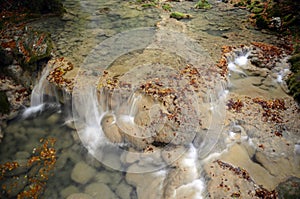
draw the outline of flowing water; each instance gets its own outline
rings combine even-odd
[[[276,40],[275,36],[262,33],[251,28],[247,22],[247,11],[236,8],[230,8],[222,2],[213,1],[213,10],[193,10],[193,2],[173,2],[173,9],[193,14],[193,18],[184,22],[184,26],[174,21],[168,22],[168,13],[158,8],[144,8],[135,2],[92,0],[63,0],[67,13],[61,18],[51,18],[29,24],[34,28],[50,32],[55,44],[55,55],[69,58],[79,69],[71,99],[69,95],[57,92],[45,79],[49,71],[45,70],[39,82],[33,90],[31,98],[31,107],[26,109],[20,116],[9,122],[5,130],[5,136],[0,146],[1,162],[16,161],[22,165],[13,173],[7,173],[5,177],[18,176],[2,183],[10,190],[4,196],[14,198],[22,189],[29,190],[35,185],[40,185],[45,190],[40,198],[66,198],[75,193],[82,193],[69,198],[119,198],[123,199],[136,198],[205,198],[207,184],[202,167],[209,158],[228,149],[221,135],[227,130],[231,140],[238,134],[233,129],[243,129],[238,125],[231,125],[230,130],[223,127],[226,114],[226,99],[228,92],[240,94],[244,93],[269,97],[286,95],[282,90],[280,84],[284,69],[277,72],[272,85],[265,89],[252,85],[264,77],[250,75],[244,70],[249,63],[250,51],[242,51],[236,56],[228,59],[231,77],[228,83],[217,72],[209,69],[220,57],[220,50],[223,45],[238,45],[255,41],[272,42]],[[41,159],[28,166],[25,161],[43,153],[49,152],[51,147],[55,148],[57,160]],[[118,87],[111,88],[110,80],[116,80]],[[59,106],[60,95],[65,95],[64,104]],[[56,142],[52,147],[50,138],[54,138]],[[171,115],[177,111],[181,112],[179,116]],[[253,142],[246,137],[247,143]]]

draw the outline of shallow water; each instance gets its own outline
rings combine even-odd
[[[43,162],[29,166],[24,165],[16,175],[27,182],[12,188],[11,197],[15,196],[20,190],[27,189],[34,183],[28,183],[28,179],[38,179],[38,182],[45,182],[45,191],[40,198],[65,198],[74,193],[84,193],[89,194],[96,198],[147,198],[150,194],[152,198],[163,197],[171,197],[176,189],[179,198],[192,189],[191,193],[196,198],[205,197],[205,180],[202,174],[202,161],[197,161],[204,159],[218,140],[222,130],[222,122],[225,116],[225,102],[216,98],[224,99],[227,95],[223,84],[214,85],[206,84],[213,87],[201,93],[201,102],[190,103],[194,109],[198,108],[205,118],[202,125],[206,127],[203,131],[207,136],[195,138],[192,145],[186,148],[169,148],[182,155],[177,163],[179,168],[189,172],[177,175],[171,172],[172,168],[155,171],[162,166],[159,163],[161,157],[144,158],[138,166],[133,164],[135,157],[117,150],[114,154],[109,145],[99,149],[104,151],[99,151],[98,141],[104,133],[99,130],[98,120],[107,117],[103,113],[107,111],[116,118],[118,127],[126,132],[130,128],[136,128],[134,120],[127,121],[128,117],[135,115],[135,104],[122,99],[118,103],[128,107],[118,120],[118,110],[107,110],[107,102],[99,100],[99,92],[95,88],[104,69],[115,73],[125,80],[129,79],[137,85],[141,82],[153,77],[158,76],[169,85],[175,86],[169,75],[182,69],[187,63],[198,64],[206,66],[214,64],[220,57],[221,46],[248,43],[252,41],[275,41],[274,35],[268,35],[247,27],[246,18],[246,11],[238,9],[225,9],[228,5],[218,2],[213,2],[214,9],[206,11],[192,9],[193,2],[174,3],[174,9],[191,13],[194,18],[186,22],[187,26],[186,35],[174,34],[167,31],[157,33],[153,26],[168,14],[156,8],[142,9],[135,4],[124,1],[74,1],[64,0],[64,4],[68,12],[62,19],[54,18],[35,22],[29,25],[37,29],[50,32],[56,46],[56,55],[67,57],[76,65],[81,67],[82,76],[77,77],[78,90],[74,90],[73,104],[69,104],[64,107],[53,107],[46,104],[43,111],[36,110],[34,114],[25,118],[18,118],[9,122],[5,130],[5,137],[0,145],[1,157],[1,163],[9,161],[16,161],[25,162],[36,154],[36,150],[43,145],[45,138],[53,138],[57,141],[54,145],[57,159],[55,166],[43,174],[48,176],[50,180],[45,180],[41,175],[41,168],[46,167]],[[252,84],[261,81],[261,77],[253,76],[242,77],[238,74],[232,73],[229,92],[240,94],[249,94],[254,97],[259,96],[273,97],[286,95],[277,82],[273,82],[274,86],[269,89],[262,89]],[[196,121],[200,113],[195,114],[187,111],[185,119],[192,123],[192,128],[198,128]],[[185,99],[191,101],[196,98],[193,93],[181,92]],[[219,152],[227,147],[221,142],[213,152]],[[154,159],[158,161],[149,168],[143,165]],[[154,171],[156,172],[136,175],[126,171],[127,169],[136,173]],[[75,125],[69,109],[73,105],[75,120]],[[150,76],[146,68],[157,69]],[[235,61],[240,64],[247,62],[243,59]],[[160,193],[148,193],[158,188]],[[209,74],[204,78],[210,79],[213,74]],[[186,84],[185,80],[181,82],[181,86]],[[157,112],[153,111],[152,115],[156,116]],[[137,31],[129,32],[138,27]],[[99,115],[94,117],[90,113]],[[164,181],[167,175],[169,180]],[[162,68],[161,72],[156,68]],[[94,133],[95,137],[89,137]],[[89,198],[86,194],[83,198]]]

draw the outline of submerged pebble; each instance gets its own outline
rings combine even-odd
[[[95,198],[89,195],[90,194],[80,193],[75,193],[70,195],[66,198],[69,199],[93,199]]]
[[[60,194],[61,198],[66,198],[71,195],[75,193],[79,193],[80,192],[78,188],[73,185],[71,185],[67,187],[60,191]]]
[[[76,182],[81,184],[85,184],[93,178],[96,172],[96,170],[85,163],[86,162],[80,161],[82,162],[78,162],[73,169],[71,175],[71,179]]]
[[[89,194],[90,195],[94,198],[98,198],[113,199],[117,199],[117,197],[107,185],[102,183],[93,183],[91,184],[86,186],[85,189],[85,193]]]

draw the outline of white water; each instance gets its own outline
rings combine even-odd
[[[25,109],[22,115],[23,118],[27,118],[31,116],[32,115],[34,115],[43,111],[45,104],[38,104],[40,105],[33,106]]]
[[[45,67],[42,72],[41,76],[39,80],[35,85],[33,89],[31,94],[30,107],[26,108],[25,109],[22,115],[23,118],[27,118],[33,115],[35,115],[42,112],[46,106],[44,105],[47,103],[52,104],[52,108],[53,106],[54,108],[54,104],[58,104],[58,96],[56,90],[56,88],[48,82],[47,77],[49,73],[50,69],[47,67]],[[48,96],[48,99],[47,97],[45,98],[46,95],[50,96],[52,99],[51,101]],[[58,106],[56,105],[55,105],[56,108]]]
[[[243,66],[247,64],[248,60],[248,56],[250,55],[250,50],[249,52],[245,53],[247,54],[241,55],[235,58],[234,63],[240,66]]]
[[[238,66],[233,62],[229,62],[228,64],[228,68],[229,70],[238,74],[240,74],[246,76],[248,75]]]

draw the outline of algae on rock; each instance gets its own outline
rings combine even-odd
[[[210,3],[209,5],[209,2],[206,0],[199,0],[197,4],[196,3],[195,8],[200,9],[210,9],[212,7]]]
[[[188,19],[193,17],[191,15],[179,12],[173,12],[170,14],[170,18],[174,18],[178,20],[183,19]]]
[[[291,64],[291,70],[293,73],[289,78],[287,81],[287,84],[290,91],[290,94],[294,97],[296,101],[300,102],[300,53],[298,53],[294,55],[289,59],[289,61]]]

